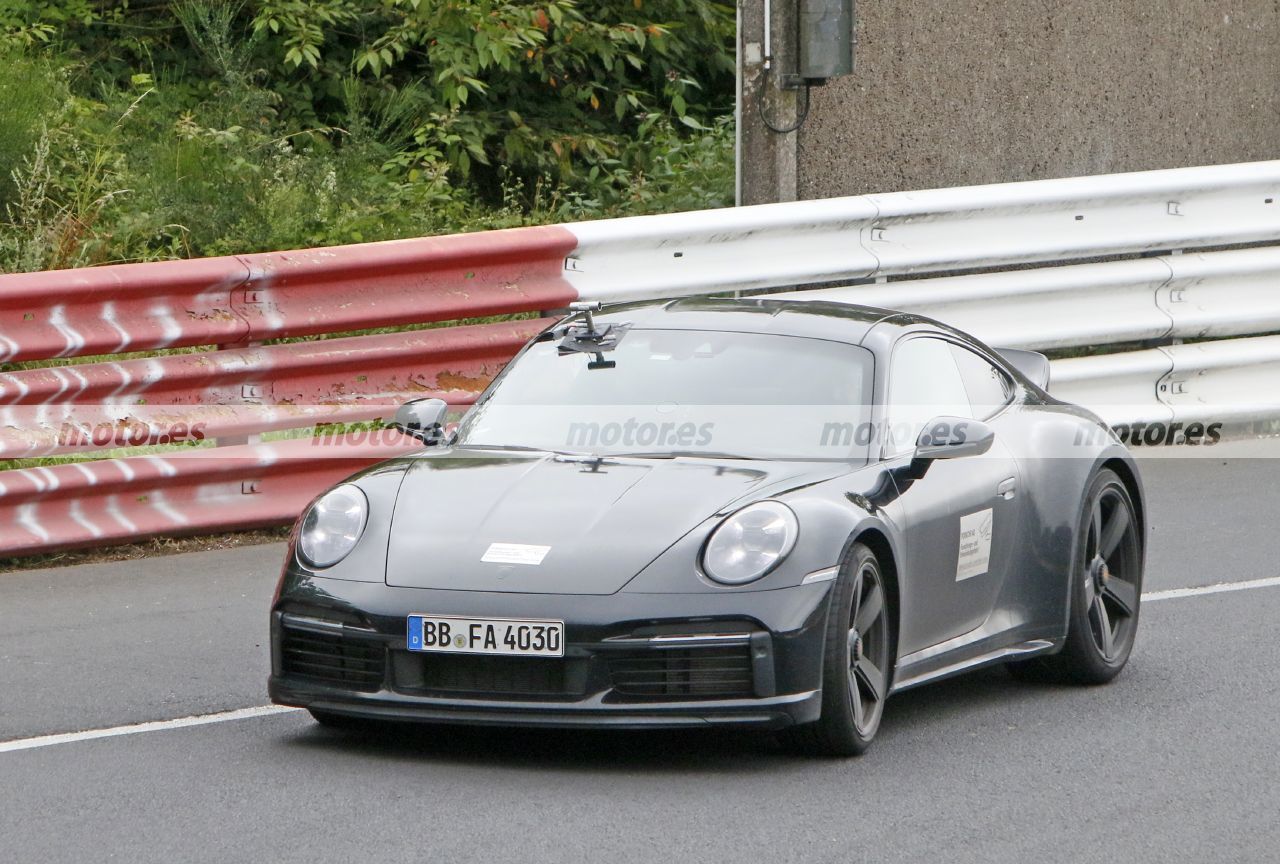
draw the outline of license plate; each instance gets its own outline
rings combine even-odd
[[[408,616],[407,647],[409,651],[470,654],[564,657],[564,622],[551,620],[495,619],[420,614]]]

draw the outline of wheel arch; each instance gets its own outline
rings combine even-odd
[[[1117,456],[1113,456],[1103,461],[1099,468],[1112,470],[1121,480],[1129,494],[1134,506],[1139,530],[1137,532],[1144,559],[1146,546],[1146,510],[1142,487],[1136,469],[1129,460]]]
[[[891,650],[893,659],[888,678],[888,687],[892,688],[896,674],[898,651],[898,635],[900,627],[901,603],[901,594],[899,582],[899,572],[893,546],[887,535],[878,528],[873,526],[863,528],[855,533],[849,544],[850,548],[858,542],[871,550],[880,566],[891,601],[892,622],[891,637]]]
[[[1145,571],[1146,541],[1146,511],[1144,495],[1139,474],[1131,456],[1120,448],[1114,448],[1100,454],[1086,476],[1084,490],[1085,496],[1099,473],[1104,470],[1113,470],[1127,490],[1134,505],[1137,522],[1141,565]],[[1075,572],[1076,563],[1080,554],[1079,547],[1081,540],[1079,526],[1073,530],[1070,546],[1070,555],[1065,574],[1065,585],[1067,601],[1063,604],[1062,616],[1063,634],[1069,632],[1071,608],[1070,597],[1070,582]],[[1076,506],[1083,507],[1083,500]]]

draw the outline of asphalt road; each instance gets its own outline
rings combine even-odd
[[[845,762],[795,758],[760,737],[719,732],[645,733],[411,729],[351,735],[321,730],[303,713],[287,713],[0,753],[0,860],[25,862],[120,861],[128,862],[397,860],[519,862],[742,861],[1276,861],[1280,854],[1280,677],[1280,585],[1164,599],[1145,605],[1138,644],[1126,674],[1109,687],[1086,689],[1019,684],[997,669],[905,693],[890,701],[880,739],[867,757]],[[0,575],[0,742],[264,705],[266,612],[282,549],[267,547]],[[1147,592],[1280,576],[1280,459],[1254,459],[1224,445],[1217,459],[1147,460],[1145,474],[1152,511]]]

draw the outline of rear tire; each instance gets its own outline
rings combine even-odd
[[[1012,676],[1020,680],[1037,681],[1053,680],[1089,685],[1104,684],[1114,679],[1126,665],[1136,637],[1143,577],[1143,545],[1132,497],[1118,474],[1105,468],[1095,476],[1084,499],[1077,539],[1078,549],[1070,578],[1069,593],[1070,608],[1068,634],[1062,651],[1055,655],[1007,665]]]
[[[869,748],[880,726],[894,661],[893,614],[891,597],[876,555],[865,545],[858,543],[851,547],[833,590],[824,643],[821,714],[818,721],[788,730],[781,735],[785,742],[800,751],[822,756],[845,757],[859,755]]]

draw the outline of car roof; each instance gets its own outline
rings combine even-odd
[[[596,317],[603,323],[628,323],[636,329],[679,329],[762,333],[825,339],[859,345],[872,328],[882,324],[898,329],[921,320],[915,317],[879,308],[837,302],[759,298],[720,298],[695,297],[675,300],[664,300],[606,306]]]

